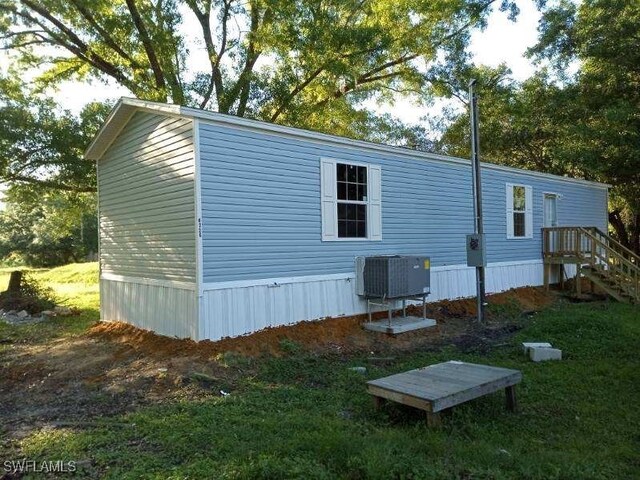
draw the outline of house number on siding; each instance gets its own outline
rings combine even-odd
[[[198,237],[201,238],[202,238],[202,225],[201,218],[198,218]]]

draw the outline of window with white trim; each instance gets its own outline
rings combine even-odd
[[[525,185],[506,183],[506,214],[507,238],[511,239],[528,238],[532,238],[533,234],[533,221],[532,206],[533,198],[531,186]]]
[[[335,240],[381,240],[381,168],[375,165],[363,164],[323,158],[321,164],[322,240],[328,241]]]

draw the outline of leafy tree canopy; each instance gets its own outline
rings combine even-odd
[[[34,0],[0,0],[0,33],[5,48],[13,52],[23,69],[36,68],[40,72],[36,80],[43,87],[67,79],[108,78],[127,88],[139,98],[193,105],[232,114],[355,136],[371,121],[357,106],[363,99],[400,93],[429,98],[442,71],[466,58],[465,50],[473,27],[483,27],[494,0],[449,0],[445,2],[417,0]],[[206,50],[207,62],[195,71],[189,71],[185,65],[195,46]],[[181,28],[187,18],[195,19],[198,43],[193,46]],[[510,0],[502,0],[499,7],[515,16],[518,10]],[[355,124],[351,131],[344,126]]]
[[[543,9],[539,43],[529,53],[539,61],[548,61],[550,66],[521,84],[510,81],[506,69],[467,68],[469,72],[461,72],[461,77],[477,76],[483,85],[480,96],[481,150],[483,158],[500,163],[605,182],[611,184],[610,220],[620,240],[640,253],[640,34],[640,3],[623,0],[586,0],[578,5],[570,1],[563,1]],[[468,156],[468,117],[464,115],[452,118],[437,147],[446,153]],[[577,61],[577,75],[566,74]]]
[[[97,253],[97,233],[96,202],[95,194],[52,190],[45,192],[13,186],[9,189],[6,198],[6,209],[0,213],[0,262],[24,264],[35,266],[55,266],[85,259],[87,255]]]
[[[0,78],[0,179],[10,184],[25,185],[47,189],[53,188],[67,191],[84,192],[95,191],[95,169],[93,164],[82,159],[82,153],[106,116],[109,110],[109,105],[94,103],[88,104],[77,117],[68,111],[60,111],[52,99],[33,94],[19,81],[14,78]]]

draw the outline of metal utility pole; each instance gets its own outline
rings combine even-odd
[[[480,243],[480,248],[482,252],[482,261],[476,264],[477,309],[477,319],[479,323],[484,323],[485,297],[485,271],[486,259],[484,254],[485,246],[483,227],[482,196],[481,171],[479,156],[479,138],[478,117],[477,96],[475,92],[476,79],[469,81],[469,98],[471,130],[472,172],[474,216],[474,233]]]

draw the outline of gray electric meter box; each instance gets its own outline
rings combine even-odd
[[[471,234],[466,236],[467,265],[473,267],[484,267],[487,265],[486,258],[486,243],[484,234]]]

